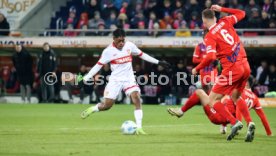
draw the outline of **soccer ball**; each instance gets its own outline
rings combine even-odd
[[[132,135],[130,134],[135,134],[137,127],[136,123],[130,120],[126,120],[128,121],[124,121],[121,127],[121,130],[123,134]]]

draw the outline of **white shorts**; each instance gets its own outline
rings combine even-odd
[[[123,90],[128,97],[132,92],[137,91],[140,93],[140,89],[138,85],[135,81],[109,81],[105,88],[104,93],[104,98],[107,98],[115,100],[121,91]]]

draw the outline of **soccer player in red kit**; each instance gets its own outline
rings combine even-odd
[[[211,82],[214,82],[214,80],[217,75],[217,68],[213,61],[209,65],[200,70],[200,80],[202,89],[208,94],[209,94],[211,87]],[[194,106],[200,103],[200,100],[195,91],[180,109],[178,108],[168,108],[168,113],[174,116],[181,117],[183,116],[183,114]],[[205,42],[200,42],[195,48],[193,56],[193,63],[195,64],[199,64],[205,58],[207,54],[206,51],[206,47],[204,43]],[[207,28],[203,33],[203,39],[208,32]]]
[[[233,26],[235,24],[239,21],[245,17],[245,12],[241,10],[235,9],[226,8],[216,5],[212,5],[210,9],[205,9],[202,13],[202,17],[203,23],[209,30],[204,40],[206,47],[207,55],[205,59],[198,65],[192,70],[192,74],[196,75],[200,70],[207,66],[216,59],[219,59],[223,69],[221,74],[216,80],[209,97],[210,104],[214,109],[217,112],[229,121],[232,126],[231,132],[227,137],[228,141],[232,140],[240,129],[242,129],[243,125],[240,121],[235,118],[224,105],[221,101],[224,95],[231,95],[233,100],[240,109],[246,116],[250,116],[244,100],[240,96],[245,87],[247,80],[250,75],[250,69],[245,50]],[[248,126],[248,130],[245,139],[246,142],[251,142],[254,138],[255,125],[250,117],[249,117],[251,121]],[[233,15],[221,18],[217,23],[214,11],[228,13]]]
[[[256,113],[259,117],[261,120],[264,127],[266,131],[267,136],[272,136],[272,132],[268,121],[266,116],[262,108],[257,96],[253,93],[250,87],[249,83],[247,83],[246,87],[243,92],[241,96],[245,101],[249,110],[254,109]],[[240,111],[240,108],[237,107],[236,110],[236,118],[241,122],[243,117]],[[228,105],[233,105],[233,103],[232,99],[228,99],[230,98],[226,99],[222,102]]]

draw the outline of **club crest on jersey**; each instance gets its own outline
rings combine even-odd
[[[127,49],[127,53],[130,55],[131,54],[131,50],[129,49]]]
[[[207,45],[206,51],[208,51],[212,49],[212,46],[210,44],[208,47]]]

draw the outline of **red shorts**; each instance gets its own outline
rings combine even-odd
[[[208,105],[206,105],[202,108],[204,108],[205,113],[209,119],[213,124],[219,125],[223,124],[225,125],[229,123],[226,118],[223,117],[212,108]]]
[[[231,95],[233,90],[236,89],[237,89],[241,94],[244,89],[246,85],[248,79],[250,75],[250,67],[248,62],[245,58],[243,61],[236,62],[231,68],[223,70],[220,76],[218,76],[212,89],[213,92],[224,95]]]

